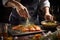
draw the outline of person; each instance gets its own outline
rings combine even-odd
[[[29,21],[34,23],[35,24],[40,24],[40,23],[42,20],[43,19],[39,16],[41,16],[39,11],[37,10],[41,9],[44,13],[45,15],[44,16],[45,20],[53,20],[53,16],[51,15],[49,11],[50,5],[49,1],[47,0],[3,0],[3,5],[5,5],[7,7],[12,7],[12,9],[11,13],[9,17],[9,22],[14,25],[17,25],[25,23],[27,18],[29,18]],[[28,40],[29,38],[30,36],[34,36],[32,35],[31,34],[28,38],[28,36],[25,36],[20,38],[19,36],[20,40]],[[24,10],[24,8],[26,13],[25,13],[21,10]],[[19,5],[20,5],[20,6],[19,7]],[[29,15],[29,16],[28,17],[28,15]]]
[[[26,19],[24,19],[28,17],[28,13],[30,17],[29,21],[30,19],[30,22],[33,22],[35,24],[41,24],[39,23],[43,20],[42,17],[39,16],[41,16],[39,11],[37,10],[41,9],[44,13],[44,19],[47,20],[53,20],[53,16],[51,15],[49,11],[50,5],[50,4],[49,0],[13,0],[7,1],[9,0],[3,0],[3,5],[7,6],[8,7],[12,7],[13,8],[9,17],[9,22],[14,25],[22,24],[26,22]],[[21,10],[15,6],[19,6],[17,4],[21,5],[20,6],[20,8],[24,10],[24,8],[27,12],[26,14],[20,13],[19,15],[19,11],[18,11],[19,9],[21,13]],[[16,5],[12,5],[14,4],[12,1],[16,2],[17,3]]]

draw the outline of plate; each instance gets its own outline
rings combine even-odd
[[[31,35],[38,34],[42,34],[42,33],[46,31],[44,30],[39,31],[27,32],[22,32],[19,30],[13,30],[12,27],[14,27],[10,25],[8,29],[8,33],[13,36],[22,36]]]
[[[24,36],[31,35],[38,34],[42,34],[45,30],[40,31],[28,32],[19,32],[21,31],[11,30],[9,29],[8,31],[10,35],[15,36]]]

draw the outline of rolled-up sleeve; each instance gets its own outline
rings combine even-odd
[[[42,0],[41,3],[41,8],[48,7],[50,7],[50,3],[49,0]]]
[[[3,5],[5,5],[6,4],[8,0],[2,0]]]

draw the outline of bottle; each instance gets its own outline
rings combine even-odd
[[[12,36],[8,34],[8,28],[9,24],[7,23],[5,24],[4,25],[4,29],[3,36],[3,40],[13,40],[13,37]]]
[[[3,40],[7,40],[8,36],[8,24],[3,24]]]

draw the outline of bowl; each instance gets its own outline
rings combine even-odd
[[[41,24],[45,27],[56,27],[57,25],[57,21],[41,21]]]

